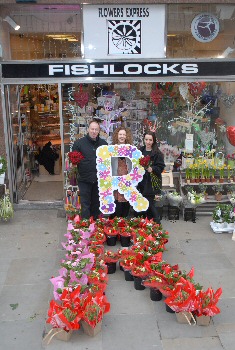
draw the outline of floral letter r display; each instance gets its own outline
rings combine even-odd
[[[139,163],[139,159],[141,158],[142,154],[136,147],[128,144],[120,145],[107,145],[101,146],[97,149],[96,154],[97,155],[96,162],[99,192],[100,205],[100,209],[103,214],[111,214],[115,212],[115,205],[113,191],[118,190],[133,207],[136,212],[146,211],[148,209],[149,203],[147,199],[143,197],[136,188],[138,184],[143,178],[145,171],[143,167]],[[132,169],[129,174],[121,176],[112,176],[111,161],[111,157],[128,157],[132,163]]]

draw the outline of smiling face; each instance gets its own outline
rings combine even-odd
[[[121,144],[125,144],[127,135],[126,136],[126,131],[124,130],[120,130],[118,133],[118,143]]]
[[[152,146],[154,141],[152,135],[150,135],[146,134],[144,138],[144,142],[147,150],[152,150]]]
[[[89,125],[88,132],[89,135],[91,137],[89,138],[96,139],[97,135],[98,136],[100,129],[100,128],[99,124],[95,122],[91,122],[91,124]]]

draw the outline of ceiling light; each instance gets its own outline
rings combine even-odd
[[[75,37],[77,36],[65,34],[49,34],[45,36],[47,36],[47,37],[52,39],[55,40],[59,40],[73,42],[78,42],[78,39]]]
[[[20,29],[20,25],[17,24],[11,17],[7,16],[2,20],[5,21],[15,30],[19,30]]]

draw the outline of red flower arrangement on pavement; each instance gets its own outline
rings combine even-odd
[[[186,311],[192,312],[197,316],[213,316],[220,312],[217,304],[222,292],[221,287],[215,292],[210,288],[203,292],[202,286],[193,282],[194,268],[188,273],[180,271],[178,265],[173,266],[162,260],[162,253],[168,240],[168,232],[163,230],[151,220],[138,218],[129,220],[121,218],[115,218],[111,220],[106,218],[99,218],[96,223],[93,219],[85,220],[79,218],[76,222],[68,224],[67,241],[62,245],[66,250],[67,261],[63,259],[59,277],[50,279],[54,285],[54,295],[59,302],[52,300],[50,304],[47,323],[51,324],[53,328],[60,328],[67,331],[79,329],[81,320],[85,321],[93,327],[102,320],[104,313],[109,311],[110,306],[104,294],[108,281],[108,269],[106,264],[119,261],[124,270],[128,270],[133,276],[143,279],[142,284],[147,287],[158,289],[168,298],[164,302],[176,312]],[[123,249],[116,252],[104,251],[105,234],[110,230],[115,233],[122,232],[133,235],[134,244],[128,249]]]
[[[68,152],[68,156],[69,160],[72,164],[73,165],[78,165],[84,157],[82,153],[77,151],[70,151],[72,152]]]

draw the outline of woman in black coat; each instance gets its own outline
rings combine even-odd
[[[146,168],[145,173],[142,180],[139,184],[137,188],[141,193],[149,202],[149,207],[146,212],[141,212],[140,215],[145,215],[149,220],[153,218],[155,222],[160,224],[160,216],[157,208],[155,205],[155,195],[161,194],[162,184],[162,177],[161,175],[165,167],[164,159],[163,155],[157,146],[155,133],[151,132],[146,132],[144,135],[144,146],[140,148],[141,152],[142,152],[143,156],[150,156],[150,165]]]

